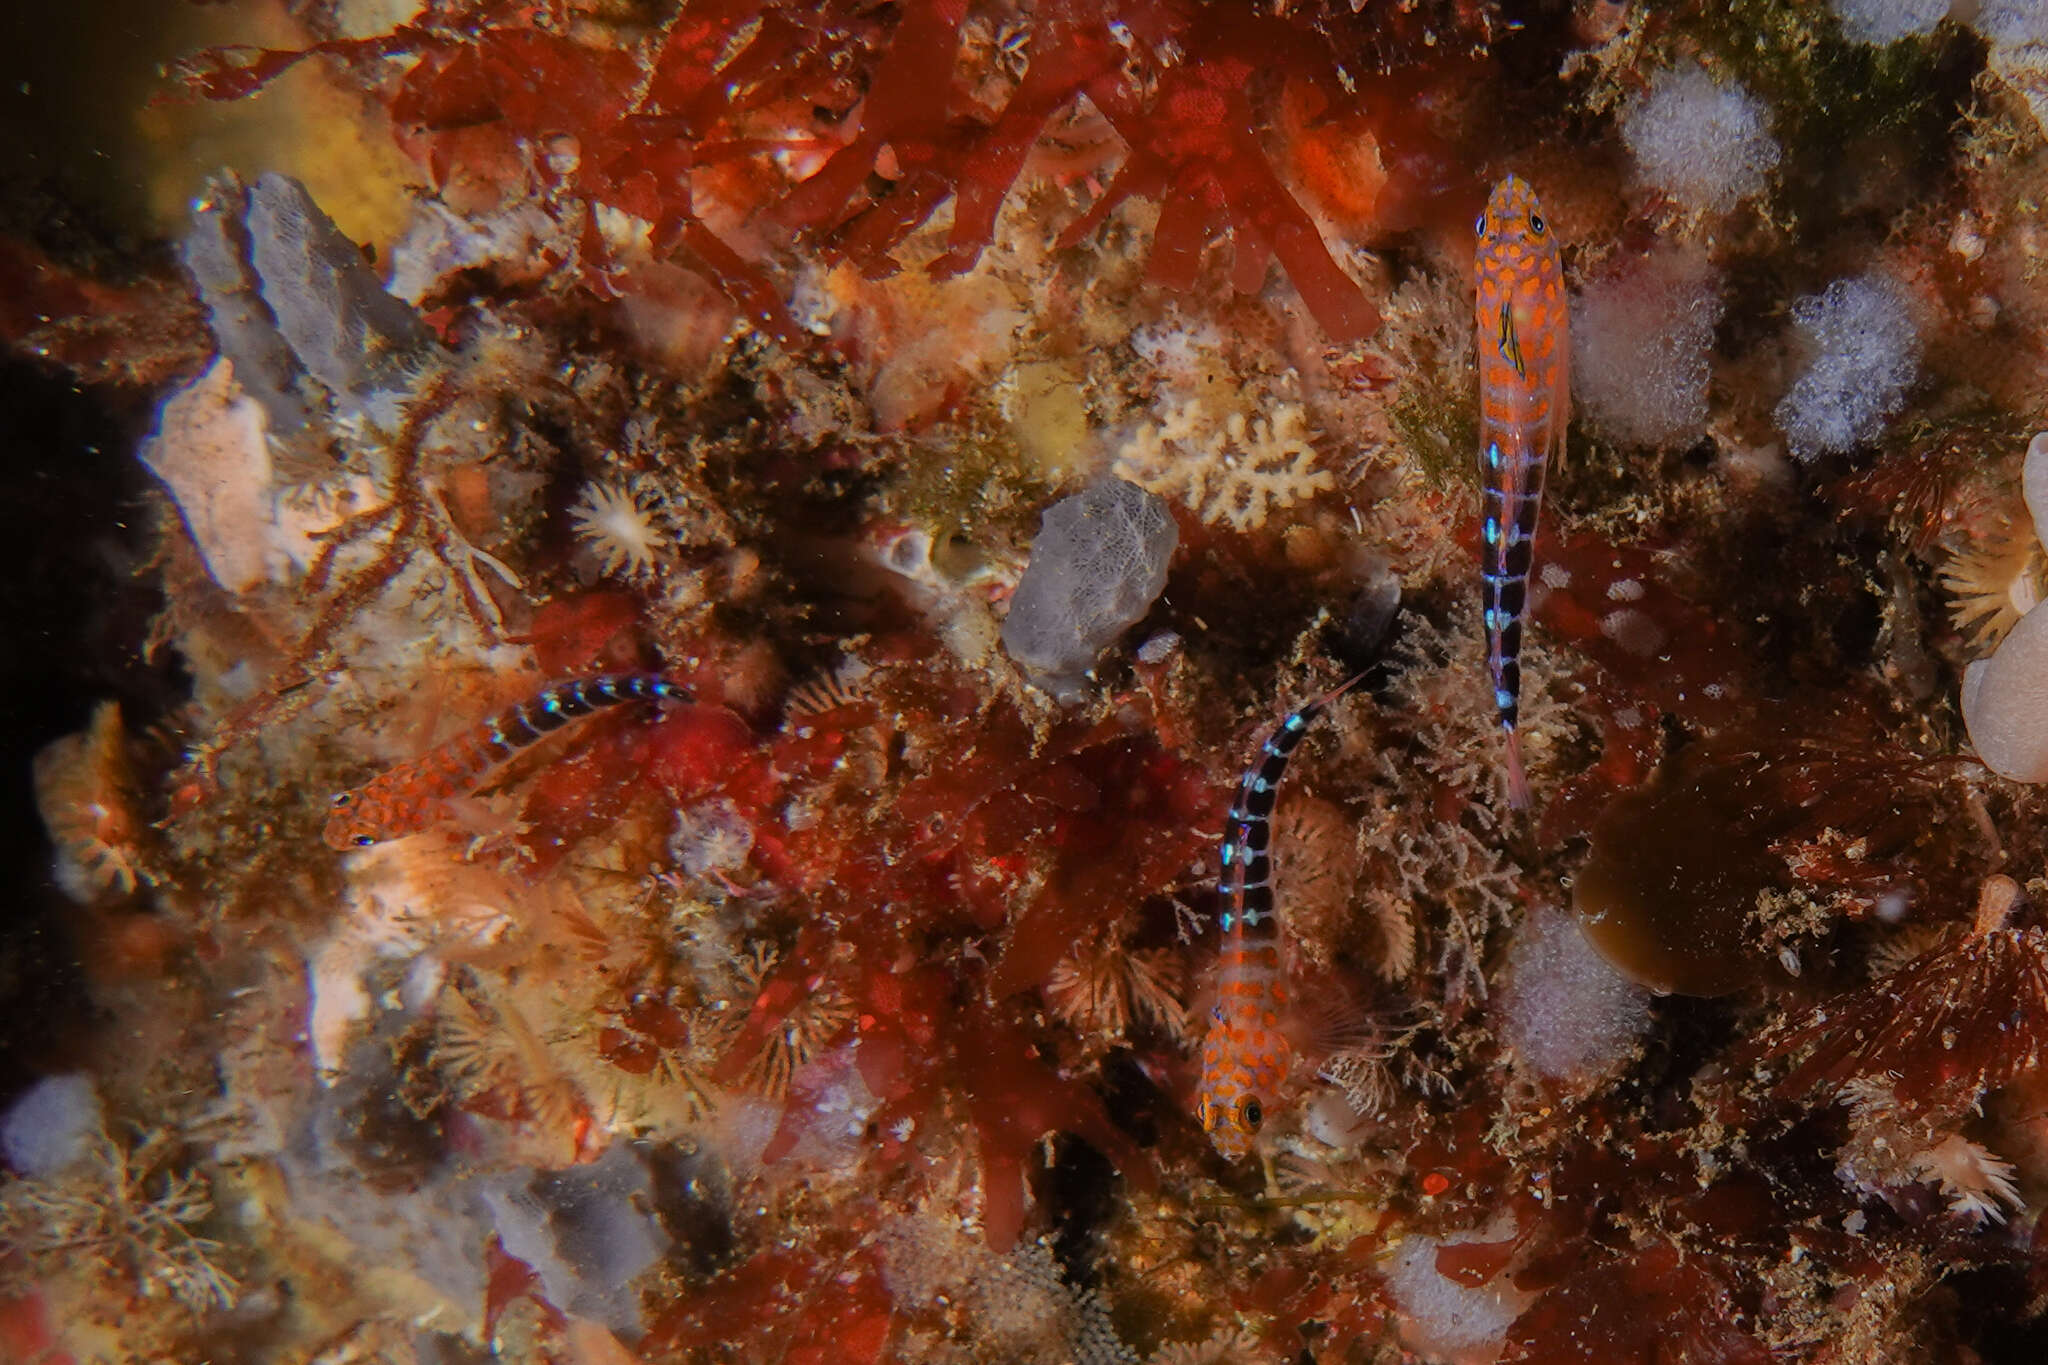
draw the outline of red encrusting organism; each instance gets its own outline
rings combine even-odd
[[[765,0],[717,0],[688,6],[641,44],[606,45],[539,29],[506,15],[437,15],[370,38],[323,41],[298,50],[211,49],[184,63],[185,84],[211,99],[243,98],[310,56],[333,58],[371,76],[391,57],[417,59],[383,91],[402,140],[441,184],[458,175],[511,191],[537,178],[651,223],[654,254],[686,263],[719,285],[752,324],[791,347],[807,343],[766,270],[708,227],[692,192],[693,174],[759,164],[788,153],[829,153],[794,186],[773,169],[721,182],[744,188],[740,216],[796,229],[873,277],[898,268],[890,254],[950,199],[955,207],[946,250],[929,268],[942,277],[970,269],[993,239],[998,214],[1046,129],[1085,95],[1129,149],[1101,195],[1058,238],[1075,245],[1129,197],[1160,200],[1149,277],[1178,292],[1194,286],[1207,245],[1228,237],[1233,246],[1232,285],[1253,293],[1276,258],[1329,339],[1347,343],[1373,331],[1379,313],[1335,258],[1256,133],[1284,83],[1310,100],[1315,128],[1357,117],[1365,106],[1327,36],[1302,18],[1151,0],[1101,5],[1055,0],[1033,17],[1023,75],[1000,109],[987,110],[952,79],[968,8],[954,0],[913,0],[885,33],[874,15],[850,4],[798,5]],[[1447,158],[1399,96],[1421,79],[1413,69],[1367,121],[1383,140],[1413,137],[1417,154],[1380,147],[1390,201],[1414,206],[1439,195]],[[585,216],[576,268],[588,286],[609,293],[611,261],[593,221]],[[817,111],[858,109],[850,138]],[[873,189],[886,152],[892,180]]]

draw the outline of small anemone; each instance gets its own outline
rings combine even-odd
[[[660,495],[639,480],[630,485],[598,480],[587,485],[568,513],[576,536],[597,554],[602,573],[638,580],[656,575],[671,537],[659,524]]]
[[[1940,572],[1940,583],[1951,599],[1950,612],[1956,628],[1966,636],[1972,649],[1983,652],[1995,647],[2043,597],[2044,570],[2048,568],[2030,525],[2013,523],[1968,548],[1954,551]]]
[[[1953,1134],[1909,1158],[1909,1166],[1918,1180],[1936,1185],[1947,1198],[1949,1210],[1968,1216],[1980,1224],[1987,1220],[2003,1224],[2006,1205],[2018,1209],[2023,1203],[2015,1182],[2015,1167],[1974,1142]]]

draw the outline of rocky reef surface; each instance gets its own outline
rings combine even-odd
[[[0,218],[0,329],[16,414],[8,684],[18,715],[22,912],[0,934],[0,1360],[88,1362],[787,1362],[1968,1362],[2039,1359],[2048,1277],[2048,434],[2048,8],[2036,3],[1250,0],[303,0],[247,42],[185,51],[149,110],[256,109],[296,151],[216,170],[173,232],[116,233],[15,203]],[[1480,613],[1473,219],[1507,173],[1531,184],[1565,260],[1574,410],[1535,549],[1520,698],[1533,808],[1511,809]],[[1292,1061],[1247,1161],[1226,1161],[1193,1117],[1218,955],[1217,856],[1232,791],[1278,717],[1363,671],[1295,753],[1271,836]],[[352,175],[312,175],[320,146],[369,146]]]

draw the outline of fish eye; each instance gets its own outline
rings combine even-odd
[[[1529,225],[1533,233],[1540,236],[1546,231],[1545,221],[1540,214],[1532,212],[1529,216]]]
[[[1263,1121],[1263,1112],[1262,1107],[1256,1098],[1248,1096],[1239,1105],[1239,1116],[1243,1125],[1248,1131],[1257,1132]]]
[[[1486,218],[1483,212],[1475,219],[1475,234],[1484,236],[1486,229]]]
[[[333,795],[331,804],[335,809],[343,808],[352,804],[353,797],[351,793],[343,792]]]
[[[363,834],[355,836],[354,843],[356,847],[366,847],[370,846],[376,842],[373,836]]]

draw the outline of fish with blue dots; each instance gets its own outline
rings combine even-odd
[[[688,702],[692,698],[681,685],[655,674],[633,673],[596,676],[553,684],[528,701],[509,708],[416,759],[384,773],[358,789],[335,796],[324,834],[327,845],[338,850],[357,848],[419,832],[433,823],[445,801],[475,791],[489,772],[553,731],[596,711],[635,701]]]
[[[1508,798],[1517,809],[1529,805],[1529,791],[1518,731],[1521,641],[1545,478],[1550,460],[1563,454],[1569,413],[1569,318],[1556,239],[1528,183],[1511,174],[1496,185],[1476,226],[1476,318],[1480,400],[1482,606],[1494,705],[1505,737]]]
[[[1362,673],[1286,716],[1266,737],[1252,766],[1244,774],[1226,819],[1219,857],[1220,928],[1222,937],[1217,998],[1202,1048],[1202,1071],[1194,1109],[1198,1121],[1221,1156],[1234,1161],[1250,1153],[1290,1067],[1295,1047],[1282,1025],[1291,1001],[1282,961],[1279,923],[1272,885],[1271,816],[1289,760],[1314,719],[1360,680]]]

